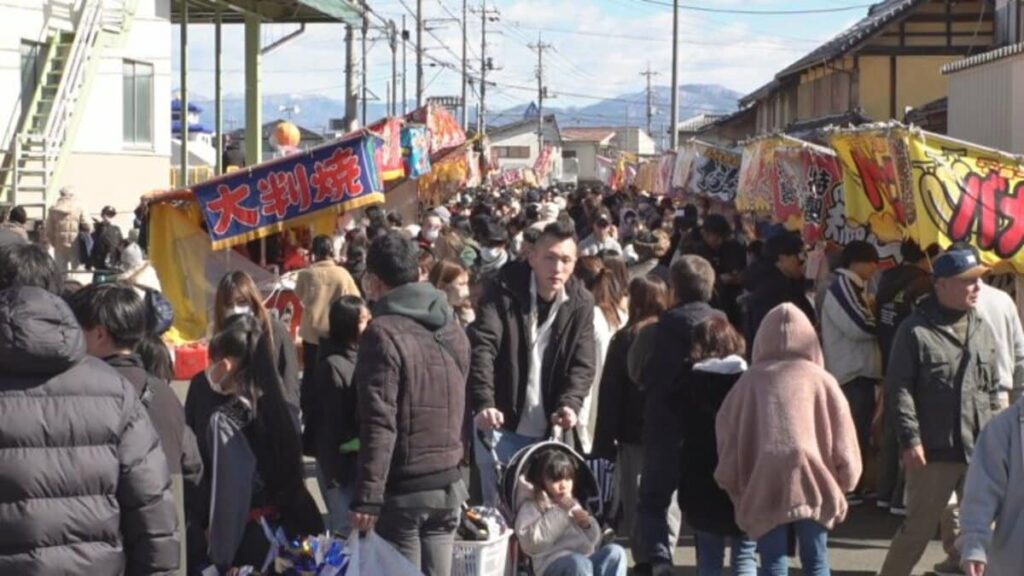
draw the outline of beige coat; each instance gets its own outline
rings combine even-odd
[[[574,553],[589,556],[594,553],[602,537],[601,529],[597,520],[592,518],[588,529],[580,528],[565,509],[553,503],[543,490],[537,490],[522,477],[516,490],[525,497],[521,499],[522,503],[516,515],[515,525],[516,537],[524,552],[532,558],[535,574],[543,574],[549,565],[560,558]]]
[[[72,196],[61,196],[55,204],[49,210],[47,216],[45,234],[46,241],[56,248],[68,249],[73,246],[78,235],[80,224],[86,222],[83,210]]]
[[[320,339],[329,335],[329,311],[332,303],[343,296],[350,295],[360,295],[360,291],[348,271],[331,260],[325,260],[314,264],[298,272],[295,291],[303,306],[303,313],[299,333],[302,341],[317,345]]]
[[[831,529],[848,514],[845,494],[853,490],[863,472],[856,432],[848,404],[837,382],[824,368],[823,354],[811,321],[793,304],[783,304],[769,311],[755,337],[752,366],[739,380],[726,398],[716,418],[716,428],[719,462],[714,478],[729,495],[735,507],[737,525],[755,540],[778,526],[802,520],[813,520]]]

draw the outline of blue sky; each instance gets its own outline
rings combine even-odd
[[[488,107],[493,110],[532,101],[537,56],[526,45],[542,34],[544,42],[554,45],[554,51],[546,53],[545,82],[559,106],[583,106],[601,98],[642,91],[646,81],[640,74],[649,63],[659,74],[654,83],[667,86],[670,80],[672,8],[640,0],[488,0],[488,7],[496,7],[501,14],[500,23],[490,24],[488,54],[499,69],[487,77],[498,85],[488,88]],[[682,3],[719,9],[786,10],[858,7],[854,10],[831,13],[776,16],[701,13],[690,11],[681,12],[680,82],[719,84],[746,94],[766,82],[779,70],[862,17],[867,11],[864,0],[686,0]],[[293,94],[296,101],[312,93],[342,99],[344,79],[344,31],[341,25],[311,25],[304,35],[264,57],[264,92]],[[211,25],[190,27],[190,91],[201,96],[213,96],[213,35]],[[424,36],[429,55],[454,64],[461,53],[461,33],[457,22],[432,22],[433,34]],[[243,91],[241,26],[226,26],[225,31],[225,92],[237,94]],[[371,42],[367,79],[369,89],[383,99],[391,73],[391,54],[384,40]],[[442,67],[427,67],[424,74],[428,95],[456,95],[460,91],[460,74]],[[461,14],[462,0],[422,0],[427,19],[442,19]],[[412,19],[401,0],[369,0],[373,11],[400,22],[403,13],[412,29]],[[468,32],[472,76],[479,70],[479,17],[472,17]],[[294,30],[294,25],[266,25],[263,34],[265,44]],[[178,78],[178,27],[172,27],[174,86]],[[408,91],[414,97],[414,54],[410,45]],[[403,0],[410,9],[415,9],[415,0]],[[478,7],[481,0],[470,0],[470,8]]]

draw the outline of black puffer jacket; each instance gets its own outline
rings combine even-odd
[[[86,356],[84,337],[70,309],[56,296],[38,288],[13,288],[0,293],[0,529],[0,574],[87,574],[91,576],[171,573],[179,567],[179,552],[175,511],[166,460],[136,388],[100,360]]]

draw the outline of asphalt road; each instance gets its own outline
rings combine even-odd
[[[829,555],[833,576],[874,576],[882,565],[890,543],[902,520],[876,508],[873,503],[869,502],[852,509],[847,521],[836,529],[829,537]],[[696,576],[696,564],[692,536],[685,532],[681,537],[675,556],[676,576]],[[941,543],[937,537],[930,543],[913,576],[928,575],[932,566],[944,559]],[[316,481],[312,475],[312,461],[307,461],[307,485],[321,509],[325,511]],[[171,385],[183,403],[188,382],[176,381]],[[798,559],[793,559],[793,575],[802,575]]]

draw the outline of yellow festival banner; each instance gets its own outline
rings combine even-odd
[[[1006,261],[1020,273],[1024,270],[1024,158],[923,131],[900,128],[875,131],[845,133],[832,140],[847,171],[845,191],[847,217],[858,222],[867,222],[874,231],[877,225],[886,234],[891,233],[890,225],[894,223],[899,235],[917,240],[923,247],[936,243],[944,247],[956,241],[967,241],[978,249],[984,261],[991,265]],[[857,171],[853,187],[849,175],[851,170]]]

